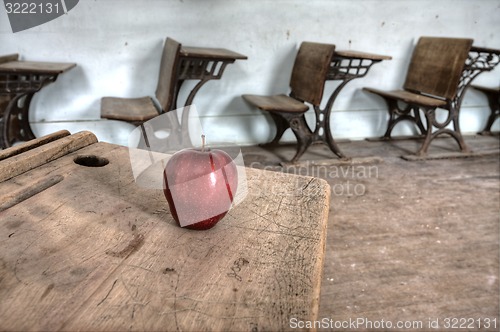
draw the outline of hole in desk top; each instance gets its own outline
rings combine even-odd
[[[79,165],[87,167],[102,167],[108,164],[109,160],[105,158],[96,156],[94,155],[81,155],[76,157],[75,156],[74,162]]]

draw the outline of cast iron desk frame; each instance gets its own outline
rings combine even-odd
[[[470,50],[459,82],[456,96],[446,105],[446,109],[449,110],[447,119],[441,122],[436,119],[435,111],[424,112],[426,120],[426,126],[422,121],[419,108],[410,106],[389,114],[390,116],[386,132],[381,138],[368,140],[390,140],[394,138],[391,135],[393,129],[398,122],[405,120],[409,120],[415,123],[421,134],[409,138],[420,138],[424,137],[424,141],[416,154],[419,157],[425,157],[432,140],[443,134],[447,134],[454,138],[459,146],[461,152],[466,153],[470,152],[464,140],[459,124],[459,112],[466,91],[476,77],[483,72],[493,70],[500,62],[500,50],[482,47],[472,46]],[[452,123],[453,129],[446,128]]]
[[[314,133],[315,138],[313,143],[320,142],[325,142],[336,155],[342,159],[348,159],[339,149],[333,137],[330,125],[330,118],[334,103],[338,95],[345,85],[354,79],[364,77],[368,72],[372,65],[379,62],[392,59],[390,56],[380,55],[354,51],[335,51],[329,71],[327,75],[327,80],[337,80],[341,82],[335,89],[330,96],[324,109],[315,108],[316,122],[316,127]]]
[[[327,80],[341,81],[339,85],[335,88],[329,97],[325,106],[322,110],[319,106],[313,108],[315,113],[315,125],[314,130],[308,126],[301,126],[298,121],[292,121],[289,127],[305,132],[311,139],[311,144],[322,143],[326,144],[335,155],[342,159],[348,159],[341,151],[338,146],[333,137],[330,122],[331,114],[335,100],[347,83],[354,79],[364,77],[368,72],[372,65],[392,58],[389,56],[379,55],[355,51],[349,51],[335,50],[326,79]],[[284,131],[288,126],[287,122],[282,121],[276,117],[272,117],[276,124],[277,128],[281,128],[274,139],[268,143],[262,145],[274,145],[279,141]],[[292,162],[296,162],[306,150],[295,156]]]
[[[178,104],[178,98],[181,87],[186,80],[199,80],[189,93],[184,104],[185,107],[192,105],[194,98],[202,86],[211,80],[220,80],[227,65],[233,63],[237,60],[246,60],[247,56],[226,49],[218,48],[208,48],[183,46],[180,51],[179,58],[179,65],[176,90],[173,105],[173,109],[180,107]],[[188,125],[189,108],[182,113],[182,118],[180,124],[177,117],[171,117],[173,124],[173,128],[181,131],[182,142],[189,142]]]
[[[57,79],[58,75],[76,66],[76,64],[72,63],[39,62],[25,61],[18,61],[18,54],[13,54],[0,57],[0,98],[7,98],[8,102],[6,107],[0,117],[0,148],[6,148],[11,146],[17,142],[30,140],[35,138],[29,122],[29,112],[30,104],[35,93],[39,91],[45,86],[53,82]]]

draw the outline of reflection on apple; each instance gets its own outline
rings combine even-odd
[[[205,148],[205,138],[202,134],[202,149],[185,149],[175,153],[168,161],[163,173],[164,185],[164,194],[167,200],[172,216],[179,226],[191,229],[202,230],[210,229],[226,215],[230,208],[237,190],[238,180],[237,167],[232,158],[225,151]]]

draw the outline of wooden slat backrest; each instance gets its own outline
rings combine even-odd
[[[156,96],[159,102],[163,112],[167,112],[172,109],[176,86],[179,57],[181,46],[181,44],[171,38],[167,38],[163,49],[160,67],[159,77],[156,92]]]
[[[473,41],[472,39],[445,38],[429,37],[421,37],[418,42],[414,50],[404,86],[405,90],[421,93],[444,98],[449,100],[455,97],[463,68]]]
[[[292,72],[290,84],[291,90],[291,96],[297,99],[311,103],[313,105],[319,105],[322,99],[325,80],[327,75],[335,48],[335,45],[324,44],[308,42],[303,42],[297,54]]]

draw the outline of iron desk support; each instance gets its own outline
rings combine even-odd
[[[313,133],[314,137],[313,143],[320,142],[326,143],[335,154],[344,160],[346,157],[339,149],[333,137],[330,124],[330,119],[333,105],[338,95],[345,85],[354,79],[364,77],[368,72],[372,65],[380,61],[393,59],[389,56],[373,54],[355,51],[348,51],[336,50],[333,56],[329,71],[327,75],[327,80],[341,81],[331,94],[324,109],[320,109],[319,107],[315,107],[314,111],[316,120],[315,129]]]
[[[53,82],[57,79],[58,75],[76,66],[76,64],[72,63],[39,62],[25,61],[19,61],[18,54],[0,56],[0,148],[7,148],[20,141],[27,141],[35,138],[29,122],[29,109],[31,101],[35,93],[39,91],[45,86]]]
[[[183,84],[185,80],[200,80],[191,91],[186,100],[185,105],[191,105],[196,94],[203,85],[210,80],[220,79],[227,65],[233,63],[237,60],[244,60],[248,58],[243,55],[226,49],[214,48],[188,47],[182,47],[180,51],[180,67],[178,79],[178,88]]]
[[[462,77],[463,85],[459,91],[459,100],[458,107],[459,109],[466,90],[472,82],[480,73],[493,70],[500,62],[500,50],[481,47],[475,47],[473,46],[470,51]],[[500,117],[500,99],[499,95],[500,93],[499,89],[490,89],[478,87],[475,88],[486,94],[488,98],[489,104],[491,111],[488,121],[484,129],[481,133],[486,135],[491,134],[491,128],[496,118]]]
[[[207,48],[182,46],[179,57],[179,67],[177,80],[177,85],[172,110],[180,107],[178,99],[180,88],[186,80],[199,80],[187,96],[184,106],[192,105],[194,98],[202,86],[210,80],[220,80],[227,65],[233,63],[237,60],[246,60],[247,56],[226,49],[218,48]],[[187,129],[188,125],[189,109],[187,108],[182,114],[182,118],[180,123],[176,116],[171,117],[173,129],[179,131],[183,142],[190,142],[189,134]]]

